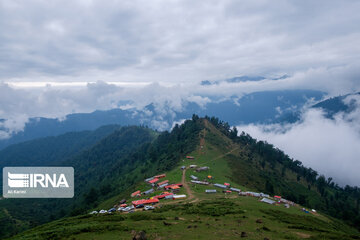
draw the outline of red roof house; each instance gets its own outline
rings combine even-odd
[[[163,193],[163,194],[155,196],[152,198],[162,199],[166,197],[166,196],[173,195],[173,193]]]
[[[167,180],[157,183],[158,186],[160,186],[164,184],[169,182],[169,180]]]
[[[165,189],[177,189],[183,186],[181,185],[183,184],[179,183],[177,184],[173,184],[165,186]]]
[[[134,196],[140,195],[141,191],[137,191],[133,193],[132,192],[131,197],[136,197]]]
[[[159,180],[158,178],[155,178],[149,181],[147,182],[151,184],[158,182],[156,181],[160,181]]]
[[[159,199],[155,198],[151,199],[143,199],[135,201],[132,201],[132,204],[136,207],[138,205],[142,204],[146,205],[144,204],[149,204],[158,203],[159,201]]]
[[[166,177],[166,174],[161,174],[154,177],[155,178],[162,178]]]

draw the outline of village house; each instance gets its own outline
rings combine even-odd
[[[154,177],[149,177],[151,178],[148,178],[143,181],[148,182],[149,182],[149,181],[154,179]]]
[[[240,192],[242,190],[235,188],[230,188],[230,190],[236,192]]]
[[[154,189],[150,189],[146,191],[141,194],[147,195],[150,194],[154,192]]]
[[[173,195],[173,200],[182,199],[186,198],[186,195],[184,194],[180,195]]]
[[[193,180],[198,180],[198,177],[197,177],[193,175],[192,175],[189,177]]]
[[[215,193],[218,191],[215,189],[206,189],[205,192],[208,193]]]
[[[263,198],[262,200],[261,198],[261,202],[264,202],[269,204],[273,204],[276,202],[267,198]]]
[[[196,169],[197,172],[206,171],[210,169],[209,167],[205,166],[206,167],[201,167]]]
[[[222,184],[215,183],[213,186],[218,187],[223,189],[227,189],[227,186],[226,186]]]
[[[154,204],[159,202],[159,199],[155,198],[151,199],[143,199],[135,201],[132,201],[132,203],[134,206],[135,207],[141,204],[145,205],[146,204]]]
[[[140,190],[137,191],[131,194],[131,197],[140,196],[141,192]]]
[[[162,178],[166,177],[166,174],[161,174],[159,175],[153,177],[155,178]]]
[[[209,185],[209,182],[200,181],[196,180],[191,180],[191,183],[199,184],[204,185]]]

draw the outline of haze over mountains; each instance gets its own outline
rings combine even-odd
[[[67,132],[72,131],[92,130],[100,126],[109,124],[136,125],[142,124],[160,130],[170,130],[174,123],[188,119],[195,113],[201,116],[210,115],[218,116],[227,121],[232,125],[255,123],[270,123],[296,121],[297,119],[291,117],[302,110],[303,107],[311,101],[316,102],[324,97],[324,93],[318,91],[306,90],[285,90],[283,91],[275,91],[257,92],[240,96],[233,95],[227,98],[211,96],[207,96],[199,97],[207,100],[203,103],[197,99],[185,99],[181,100],[181,106],[177,108],[173,103],[165,101],[151,103],[141,108],[137,107],[137,103],[133,101],[125,101],[119,108],[106,111],[97,111],[88,114],[82,113],[68,115],[60,119],[43,118],[43,117],[30,118],[25,124],[24,129],[17,129],[18,133],[11,133],[15,130],[5,124],[12,119],[4,119],[2,127],[3,139],[0,143],[0,149],[10,144],[40,137],[53,136]]]
[[[192,100],[186,99],[180,101],[182,105],[176,108],[174,102],[158,101],[139,108],[134,101],[123,101],[120,108],[104,111],[97,111],[90,113],[82,113],[67,115],[64,119],[40,118],[32,118],[24,125],[24,130],[18,129],[18,133],[11,133],[11,128],[2,127],[4,139],[0,140],[0,149],[13,144],[41,137],[54,136],[68,132],[74,131],[93,130],[101,126],[109,124],[128,125],[145,125],[158,130],[170,130],[175,123],[179,123],[191,117],[193,113],[203,116],[218,116],[257,138],[269,141],[287,152],[295,158],[299,159],[309,166],[321,171],[325,174],[333,177],[341,184],[359,185],[360,180],[355,170],[360,164],[357,160],[357,147],[360,143],[359,132],[360,121],[358,115],[358,94],[350,94],[321,101],[327,96],[322,92],[310,90],[284,90],[282,91],[273,91],[257,92],[238,97],[234,95],[227,98],[221,98],[213,96],[205,96],[201,98]],[[308,136],[317,131],[316,137],[309,140]],[[208,99],[202,104],[201,99]]]

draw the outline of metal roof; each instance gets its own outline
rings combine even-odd
[[[228,187],[226,186],[225,185],[216,183],[215,185],[214,183],[214,186],[219,187],[225,189]]]
[[[267,198],[264,198],[260,201],[263,202],[270,204],[274,204],[276,202]]]

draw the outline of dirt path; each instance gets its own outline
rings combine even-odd
[[[204,129],[199,133],[200,139],[199,154],[199,155],[204,154],[205,154],[205,144],[206,130]]]
[[[186,180],[186,172],[187,168],[185,168],[182,173],[182,180],[181,182],[186,191],[186,192],[188,196],[187,200],[193,200],[189,202],[192,203],[199,201],[199,199],[195,197],[191,189]],[[206,132],[206,128],[205,128],[199,133],[200,137],[200,141],[199,154],[204,154],[205,152],[205,142]],[[211,161],[213,161],[223,157],[233,152],[238,149],[239,149],[239,147],[235,147],[229,151],[215,158],[210,160]],[[209,122],[205,121],[205,126],[208,127],[208,123]]]
[[[230,154],[236,150],[240,148],[238,147],[236,147],[231,150],[213,159],[212,160],[212,161],[215,160],[219,159],[229,154]]]
[[[182,180],[183,187],[185,188],[187,195],[188,193],[188,198],[186,199],[190,200],[194,198],[194,196],[191,190],[186,181],[186,167],[183,171]]]

